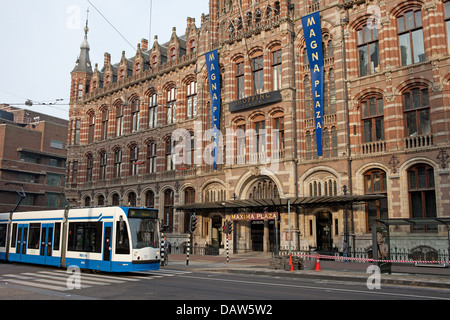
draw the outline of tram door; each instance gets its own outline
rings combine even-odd
[[[103,269],[107,270],[110,270],[111,264],[106,262],[111,262],[112,239],[112,223],[104,223],[104,236],[103,255],[103,259],[105,268]]]
[[[44,224],[42,225],[41,234],[41,242],[40,255],[43,259],[43,263],[47,264],[47,263],[51,262],[46,258],[52,256],[52,251],[53,245],[52,247],[53,233],[54,225],[52,224]]]
[[[18,254],[18,261],[21,261],[22,255],[27,253],[26,252],[27,247],[28,229],[28,225],[26,225],[22,224],[18,226],[16,248],[16,254]]]

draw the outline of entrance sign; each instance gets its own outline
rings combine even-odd
[[[213,169],[216,170],[217,168],[217,163],[218,153],[220,118],[221,96],[220,79],[219,64],[218,49],[206,53],[205,55],[211,100],[212,131],[213,141]]]
[[[278,219],[278,214],[279,213],[276,212],[272,213],[252,213],[232,214],[231,216],[231,220],[273,220]]]
[[[323,100],[324,64],[322,46],[321,24],[320,17],[320,12],[316,12],[302,18],[302,23],[309,62],[311,75],[311,83],[313,94],[313,106],[315,122],[315,128],[317,151],[317,156],[322,156],[322,144],[323,122]]]

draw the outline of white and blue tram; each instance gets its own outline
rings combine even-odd
[[[0,213],[0,261],[19,262],[63,267],[76,266],[82,269],[88,269],[109,272],[128,272],[154,270],[158,270],[160,265],[160,233],[158,215],[158,210],[149,208],[113,207],[99,207],[97,208],[87,208],[31,212],[17,212],[12,215],[8,213]]]

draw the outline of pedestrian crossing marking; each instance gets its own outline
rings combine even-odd
[[[67,286],[68,279],[73,275],[65,270],[59,270],[45,271],[41,270],[34,273],[29,272],[25,272],[17,274],[3,274],[0,280],[0,282],[9,283],[25,286],[63,292],[73,290]],[[96,286],[106,286],[116,284],[121,284],[129,282],[136,282],[180,275],[191,273],[190,271],[165,269],[163,270],[159,270],[143,272],[139,272],[128,274],[115,275],[80,273],[80,289],[90,288]]]

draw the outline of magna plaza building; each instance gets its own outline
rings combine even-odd
[[[197,215],[197,227],[193,233],[194,253],[220,252],[227,242],[234,252],[318,249],[324,251],[341,251],[344,239],[348,239],[352,251],[371,249],[373,228],[380,224],[388,226],[391,247],[424,253],[448,249],[450,210],[449,150],[450,144],[450,1],[330,0],[210,0],[208,14],[203,14],[200,23],[189,17],[182,35],[174,28],[170,39],[162,44],[156,36],[151,44],[144,38],[134,52],[112,62],[110,53],[105,53],[103,65],[91,65],[87,29],[71,79],[70,121],[68,143],[66,199],[74,207],[117,205],[154,207],[160,209],[160,218],[173,250],[184,246],[190,235],[190,215]],[[322,39],[321,60],[323,89],[321,123],[322,152],[318,152],[315,96],[317,83],[313,81],[308,52],[310,34],[305,34],[301,19],[313,13],[320,14],[317,32]],[[220,107],[212,109],[207,53],[217,49],[219,79],[213,84],[220,87]],[[212,117],[219,124],[218,147],[213,143]],[[232,221],[231,235],[224,234],[225,221]]]

